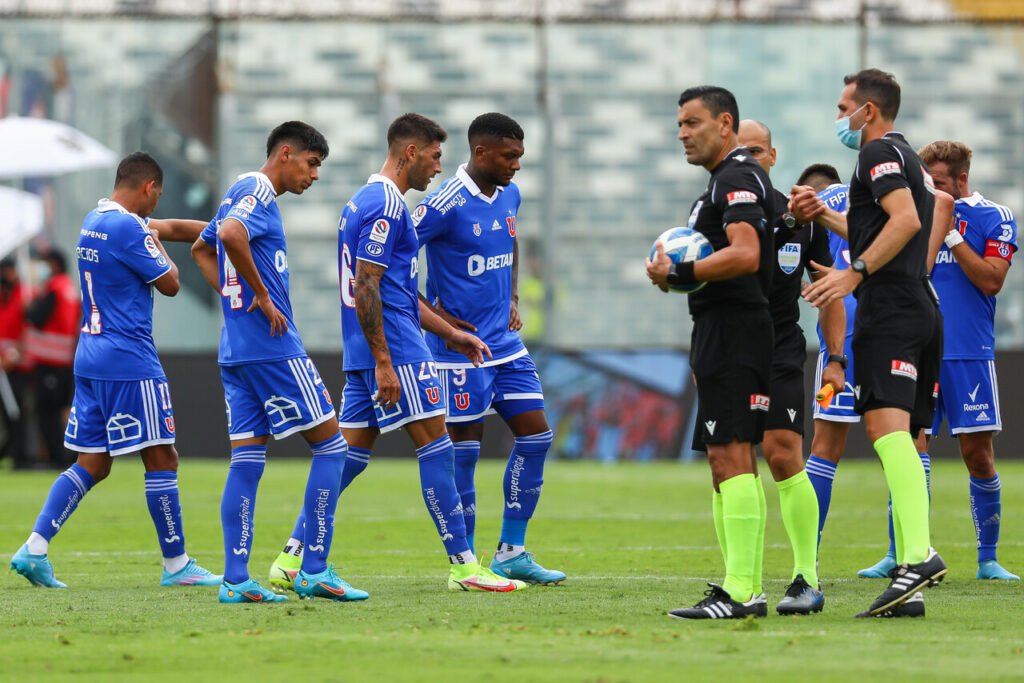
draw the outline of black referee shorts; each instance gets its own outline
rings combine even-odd
[[[911,434],[916,434],[919,429],[931,426],[935,409],[943,344],[942,318],[938,308],[929,296],[924,282],[898,280],[875,282],[858,293],[858,305],[852,344],[854,356],[855,410],[859,415],[874,409],[889,407],[902,408],[910,413]]]
[[[785,429],[803,435],[804,431],[805,397],[803,365],[806,359],[806,341],[798,325],[794,324],[784,331],[777,329],[770,376],[769,393],[771,400],[765,430]]]
[[[773,343],[772,323],[767,309],[730,309],[703,312],[695,319],[691,340],[691,368],[696,378],[698,399],[697,422],[692,445],[695,450],[706,450],[706,444],[728,443],[734,440],[756,444],[761,442],[769,409],[769,383]]]

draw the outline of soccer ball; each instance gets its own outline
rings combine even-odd
[[[703,234],[688,227],[674,227],[662,233],[657,239],[651,249],[651,259],[654,259],[657,253],[656,243],[661,240],[665,252],[674,263],[693,261],[702,259],[713,253],[713,249],[707,238]],[[693,285],[668,286],[670,291],[686,293],[692,293],[701,289],[707,283],[699,282]]]

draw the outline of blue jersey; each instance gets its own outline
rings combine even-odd
[[[517,213],[521,201],[518,187],[512,182],[507,188],[497,187],[491,198],[483,195],[463,166],[436,191],[428,196],[415,210],[413,220],[420,242],[425,244],[428,269],[426,289],[428,298],[433,302],[439,301],[453,315],[476,326],[478,335],[490,348],[494,357],[484,365],[501,364],[525,354],[526,350],[517,332],[509,329],[513,259]],[[447,349],[444,341],[435,335],[426,333],[428,345],[441,367],[454,368],[473,367],[464,355]]]
[[[263,173],[254,172],[242,175],[227,191],[214,218],[201,234],[203,240],[217,249],[221,301],[224,318],[220,339],[218,360],[220,365],[230,366],[300,357],[306,354],[294,322],[289,295],[289,276],[285,235],[273,185]],[[226,219],[235,219],[245,226],[254,263],[274,305],[286,317],[288,330],[279,336],[271,336],[270,321],[260,309],[247,312],[255,296],[229,260],[217,235],[218,228]]]
[[[145,220],[115,202],[104,199],[85,217],[76,250],[83,302],[83,324],[75,357],[74,373],[78,376],[91,379],[129,381],[149,379],[163,376],[152,335],[153,289],[151,283],[172,269],[171,265],[157,247]]]
[[[996,303],[995,297],[986,295],[968,279],[949,248],[944,243],[937,256],[931,279],[940,299],[940,308],[944,314],[944,360],[994,360],[994,319]],[[984,258],[994,257],[1010,261],[1017,248],[1017,228],[1014,216],[1008,208],[987,200],[975,192],[972,196],[955,200],[955,226],[969,247]]]
[[[840,213],[846,213],[849,188],[848,184],[834,184],[818,193],[818,197],[825,203],[826,207]],[[844,270],[850,267],[851,261],[848,241],[831,231],[828,231],[829,247],[833,260],[834,267],[838,270]],[[856,298],[852,292],[844,297],[846,317],[846,338],[852,337],[857,303]],[[821,351],[828,353],[819,323],[817,329]]]
[[[340,276],[343,346],[343,368],[346,372],[376,368],[376,362],[369,348],[358,320],[354,296],[354,283],[357,259],[386,268],[380,283],[383,330],[394,367],[433,360],[421,333],[418,294],[418,259],[419,243],[401,193],[392,181],[375,173],[362,188],[347,203],[340,218],[338,255]]]

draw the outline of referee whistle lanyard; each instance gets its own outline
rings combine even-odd
[[[859,150],[861,141],[863,128],[866,123],[856,130],[851,130],[850,123],[851,117],[865,107],[867,103],[866,103],[848,116],[842,117],[836,120],[836,125],[837,137],[844,146],[854,150]]]

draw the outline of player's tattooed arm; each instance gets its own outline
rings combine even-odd
[[[393,365],[383,326],[383,308],[380,293],[380,281],[385,271],[384,266],[357,259],[353,292],[357,317],[365,339],[376,363],[375,374],[378,390],[373,399],[386,409],[390,409],[401,399],[401,387]]]
[[[518,240],[514,240],[513,245],[513,258],[511,272],[511,298],[509,324],[509,329],[513,331],[517,331],[521,329],[523,324],[519,314],[518,307],[519,296],[518,293],[518,267],[519,257]]]
[[[207,223],[203,221],[184,219],[150,219],[149,227],[157,232],[160,241],[186,242],[191,243],[198,239]]]

